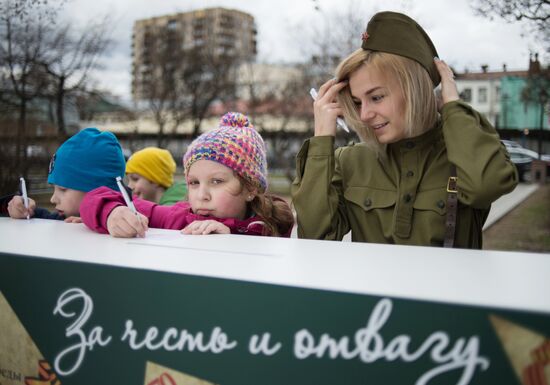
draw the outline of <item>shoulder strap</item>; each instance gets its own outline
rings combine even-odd
[[[451,164],[450,171],[450,175],[448,179],[447,188],[447,211],[445,227],[444,247],[449,248],[454,247],[455,235],[456,224],[457,220],[457,207],[458,203],[457,196],[457,175],[456,166],[453,164]]]

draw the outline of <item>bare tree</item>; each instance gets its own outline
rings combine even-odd
[[[175,109],[181,109],[178,103],[181,98],[176,89],[176,83],[183,58],[183,52],[180,48],[182,44],[181,35],[170,29],[163,27],[151,28],[146,31],[144,38],[146,49],[142,54],[143,65],[134,75],[134,92],[140,101],[144,101],[158,126],[157,144],[160,148],[164,146],[167,124],[174,119],[172,115]]]
[[[550,1],[546,0],[470,0],[472,9],[479,15],[490,19],[499,18],[511,22],[520,22],[525,21],[531,31],[537,35],[544,46],[547,53],[550,53],[550,30],[549,26],[550,20]]]
[[[59,11],[67,0],[2,0],[0,3],[0,15],[7,16],[11,18],[16,17],[23,19],[33,16],[39,15],[40,18],[47,20],[51,22],[55,22],[55,19]]]
[[[281,116],[280,124],[272,136],[270,142],[272,149],[273,159],[271,163],[281,169],[290,183],[294,178],[294,171],[295,167],[294,156],[291,152],[292,148],[293,138],[295,131],[290,125],[291,122],[303,122],[307,125],[313,122],[312,101],[308,92],[311,82],[306,69],[301,65],[297,68],[301,71],[295,77],[291,77],[285,84],[281,91],[280,96],[273,109]]]
[[[216,46],[207,42],[203,45],[190,48],[183,48],[182,34],[173,29],[162,27],[150,28],[144,35],[146,49],[143,54],[142,60],[144,64],[140,73],[135,74],[138,78],[135,85],[139,90],[138,98],[145,101],[159,128],[158,137],[158,146],[162,147],[168,135],[173,132],[180,123],[188,119],[192,121],[194,136],[199,133],[201,123],[206,116],[210,107],[215,100],[223,101],[234,98],[235,92],[235,74],[238,57],[216,52]]]
[[[348,8],[334,12],[323,9],[321,5],[314,1],[314,22],[300,22],[300,28],[290,32],[295,35],[293,40],[300,43],[300,50],[305,58],[304,62],[294,66],[297,73],[288,77],[283,84],[274,85],[278,90],[270,95],[266,94],[253,102],[257,111],[266,110],[267,105],[270,113],[277,117],[278,127],[272,127],[273,132],[269,134],[270,149],[271,156],[270,165],[281,169],[290,181],[294,178],[294,159],[296,139],[302,136],[292,124],[313,126],[313,115],[312,100],[308,90],[313,87],[317,88],[322,84],[334,76],[335,67],[346,56],[360,47],[361,35],[366,25],[365,14],[358,2],[351,2]],[[348,134],[338,131],[337,136],[338,143],[345,143],[354,138],[354,134]]]
[[[550,67],[545,69],[538,60],[538,54],[535,54],[534,62],[530,57],[530,66],[525,85],[521,93],[521,99],[524,103],[525,107],[532,106],[538,113],[539,120],[538,125],[539,130],[538,135],[538,144],[539,160],[542,153],[542,143],[544,124],[544,120],[545,108],[550,107],[549,103],[550,97]]]
[[[105,49],[106,35],[105,26],[100,23],[85,31],[79,36],[74,35],[69,24],[61,26],[57,22],[57,12],[62,6],[65,0],[0,0],[0,104],[4,113],[1,120],[3,141],[0,151],[1,159],[0,163],[3,192],[10,191],[16,183],[19,176],[27,176],[27,171],[30,166],[28,155],[30,134],[35,135],[36,129],[46,123],[52,124],[52,132],[54,132],[53,122],[57,121],[61,133],[65,134],[64,112],[63,108],[66,95],[75,89],[83,86],[91,69],[95,68],[98,55]],[[48,115],[51,110],[50,99],[56,99],[56,112]],[[65,135],[60,135],[60,141],[65,140]]]
[[[77,90],[85,88],[91,71],[99,66],[98,60],[107,49],[111,42],[108,31],[110,20],[106,15],[102,20],[89,23],[80,32],[76,33],[72,25],[67,22],[58,26],[48,34],[47,47],[47,54],[40,63],[44,71],[50,78],[51,83],[49,93],[55,101],[56,111],[55,115],[58,129],[58,137],[61,142],[70,136],[66,129],[64,108],[67,96]]]
[[[40,13],[26,8],[10,8],[10,1],[3,1],[1,8],[3,12],[0,18],[0,100],[4,106],[8,107],[16,117],[17,125],[15,131],[15,150],[13,156],[8,160],[9,169],[5,176],[11,179],[5,183],[13,185],[12,179],[16,180],[17,175],[26,176],[27,144],[27,124],[30,102],[38,96],[46,83],[46,77],[37,64],[45,56],[45,48],[44,39],[47,22]]]
[[[520,21],[524,19],[531,21],[541,28],[548,27],[547,23],[550,19],[550,2],[546,0],[474,0],[472,4],[473,9],[481,15],[489,17],[499,17],[509,21]]]
[[[342,59],[360,47],[361,43],[361,34],[366,29],[367,13],[360,2],[351,1],[345,9],[330,10],[324,9],[321,5],[314,1],[315,5],[314,21],[300,23],[300,29],[294,32],[298,36],[295,40],[300,42],[301,50],[309,63],[304,69],[308,71],[308,75],[321,84],[333,76],[335,68]],[[309,26],[304,29],[303,25]]]
[[[239,58],[235,56],[216,53],[213,46],[208,46],[193,49],[189,51],[183,64],[183,68],[180,79],[180,97],[187,101],[189,106],[188,115],[193,123],[193,137],[199,134],[201,122],[205,118],[210,107],[215,100],[219,100],[223,102],[235,99],[236,91],[236,74]]]

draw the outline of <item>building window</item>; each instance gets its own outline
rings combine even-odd
[[[478,89],[478,102],[481,103],[487,103],[487,89],[486,87],[482,87]]]
[[[175,20],[169,20],[167,24],[167,29],[172,30],[173,30],[177,29],[178,25],[178,22]]]
[[[472,98],[472,92],[471,88],[465,88],[460,94],[461,99],[466,102],[471,102]]]

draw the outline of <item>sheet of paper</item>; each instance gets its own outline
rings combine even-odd
[[[145,238],[133,238],[128,240],[127,244],[136,246],[139,245],[146,245],[151,247],[168,248],[174,248],[186,250],[195,250],[205,252],[213,252],[217,254],[250,255],[279,258],[283,256],[281,253],[264,250],[253,251],[242,246],[242,238],[227,234],[191,235],[182,234],[181,231],[156,229],[150,228],[147,232]],[[209,241],[206,246],[204,240],[207,236]]]

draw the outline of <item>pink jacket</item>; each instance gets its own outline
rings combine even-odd
[[[195,214],[192,212],[190,204],[185,201],[179,202],[172,206],[162,206],[146,200],[135,198],[133,201],[137,211],[145,216],[149,219],[149,227],[154,228],[170,229],[181,230],[189,224],[197,220],[215,220],[229,227],[232,234],[261,235],[264,227],[263,221],[260,217],[256,216],[242,220],[231,218],[223,218],[207,217]],[[112,210],[119,206],[125,205],[122,195],[118,192],[106,187],[100,187],[87,193],[81,203],[80,210],[82,220],[91,230],[101,233],[108,233],[107,228],[107,219]],[[287,234],[281,235],[284,237],[290,237],[290,230]]]

